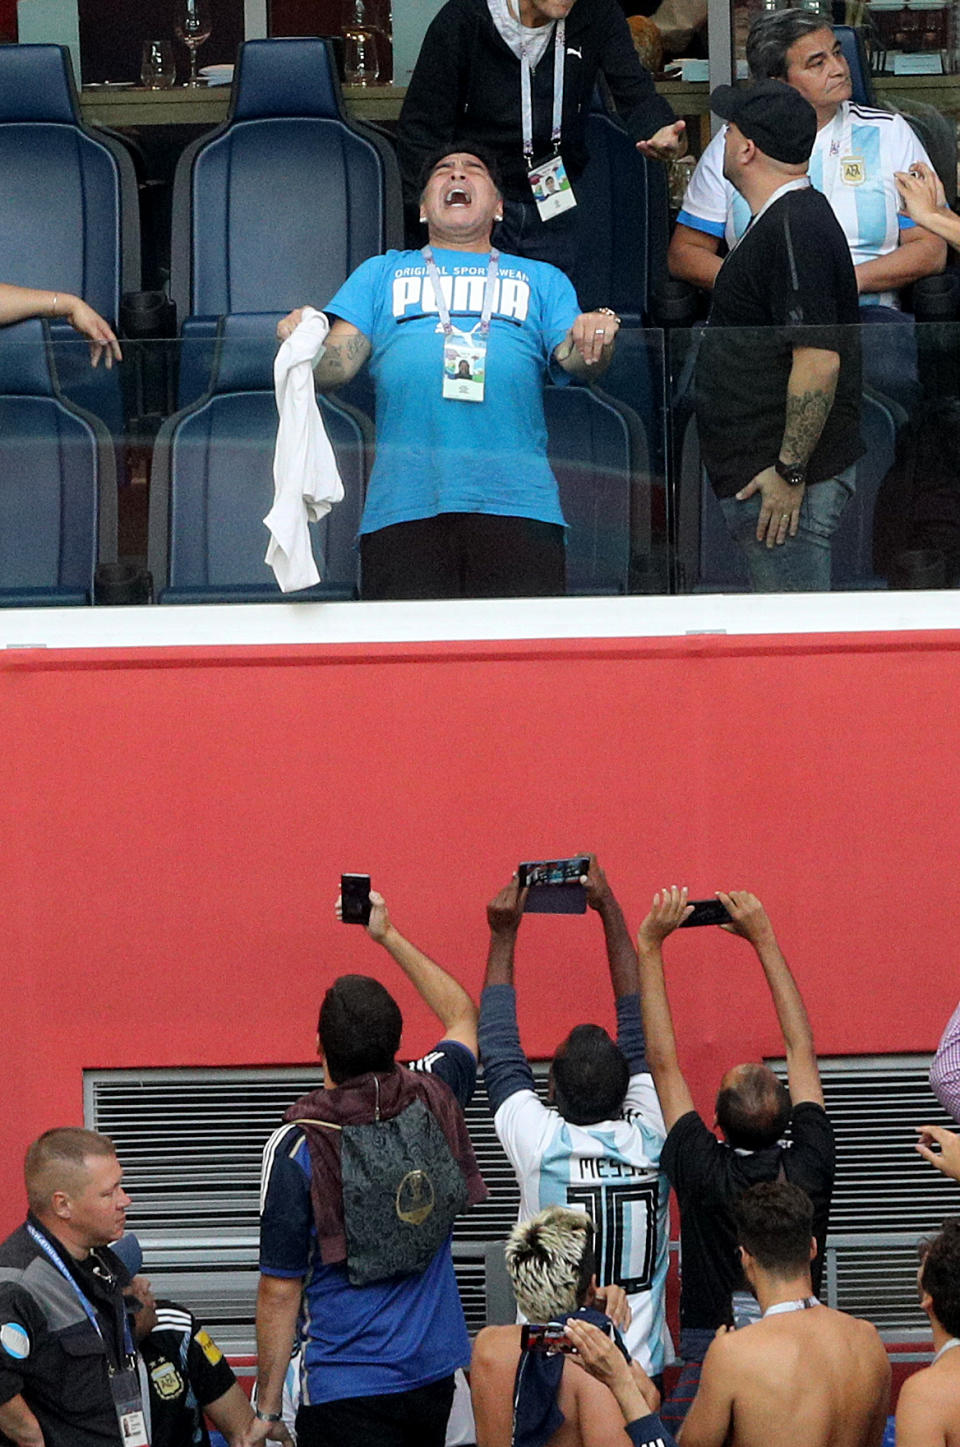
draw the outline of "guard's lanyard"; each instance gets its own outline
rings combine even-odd
[[[951,1337],[941,1346],[935,1354],[932,1360],[931,1365],[935,1364],[946,1352],[953,1348],[960,1346],[960,1338],[955,1337]]]
[[[445,336],[450,336],[453,331],[449,308],[441,287],[440,275],[436,265],[431,247],[428,245],[423,247],[421,252],[435,296],[442,330]],[[498,271],[500,252],[495,249],[491,249],[488,260],[479,330],[484,339],[489,334],[495,290],[498,277]]]
[[[94,1308],[77,1281],[47,1239],[43,1236],[28,1221],[27,1226],[28,1232],[73,1290],[88,1319],[101,1341],[106,1346],[102,1328]],[[125,1309],[122,1313],[123,1323],[123,1341],[124,1351],[128,1359],[127,1364],[128,1369],[132,1369],[136,1359],[136,1352]],[[108,1361],[108,1372],[112,1374],[115,1369]]]
[[[551,139],[554,152],[559,150],[562,128],[565,51],[565,19],[559,19],[555,24],[553,109]],[[523,151],[529,168],[533,161],[533,118],[531,68],[525,35],[521,41],[521,104]]]
[[[777,1303],[767,1308],[763,1315],[763,1320],[771,1316],[809,1309],[821,1305],[815,1295],[804,1298]]]

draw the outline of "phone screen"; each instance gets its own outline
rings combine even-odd
[[[369,875],[351,874],[341,874],[341,901],[342,921],[346,924],[357,924],[365,926],[369,923],[371,904],[369,896],[371,880]]]

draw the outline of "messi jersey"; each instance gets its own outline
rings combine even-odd
[[[672,1350],[665,1316],[665,1285],[668,1257],[668,1183],[658,1164],[666,1132],[651,1075],[644,1073],[631,1077],[622,1118],[587,1126],[573,1125],[542,1103],[532,1090],[518,1090],[501,1105],[494,1117],[495,1130],[515,1171],[521,1191],[519,1220],[526,1219],[552,1204],[584,1209],[594,1222],[598,1284],[619,1283],[629,1296],[632,1318],[624,1337],[628,1350],[652,1376],[661,1371]]]

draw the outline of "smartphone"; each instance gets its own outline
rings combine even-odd
[[[572,1341],[566,1335],[562,1326],[556,1322],[545,1324],[523,1324],[521,1332],[521,1351],[542,1354],[575,1353],[576,1349]]]
[[[517,869],[519,886],[529,888],[524,912],[558,913],[565,914],[584,913],[586,909],[586,892],[579,879],[589,870],[589,859],[586,855],[562,859],[520,862]]]
[[[680,928],[713,925],[719,925],[730,921],[731,917],[725,905],[718,899],[698,901],[688,901],[693,907],[693,913],[681,923]]]
[[[365,926],[369,923],[371,909],[370,894],[371,879],[369,875],[357,874],[341,874],[341,898],[342,922],[346,924],[357,924]]]

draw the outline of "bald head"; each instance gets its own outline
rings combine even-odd
[[[55,1192],[77,1195],[86,1183],[89,1173],[89,1159],[115,1157],[115,1147],[109,1137],[87,1129],[67,1127],[49,1130],[31,1144],[26,1153],[24,1171],[28,1204],[36,1216],[41,1217],[50,1210]]]
[[[748,1063],[735,1066],[723,1078],[716,1102],[716,1119],[730,1145],[741,1149],[756,1150],[775,1144],[783,1134],[790,1120],[791,1104],[787,1090],[772,1071],[764,1065]]]

